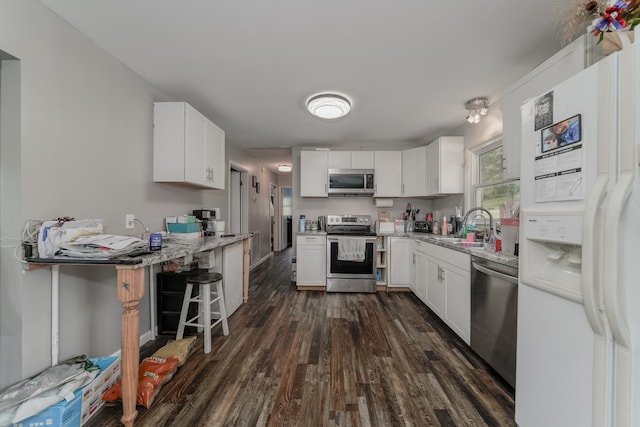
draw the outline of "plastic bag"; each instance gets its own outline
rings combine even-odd
[[[179,362],[177,358],[166,358],[153,356],[144,359],[139,367],[137,396],[136,400],[137,404],[149,408],[159,392],[162,385],[170,380],[177,369]],[[102,400],[110,402],[122,399],[121,381],[118,381],[103,394]]]

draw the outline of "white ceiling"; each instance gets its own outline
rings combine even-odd
[[[226,131],[227,141],[251,151],[275,166],[293,145],[371,147],[400,143],[411,146],[447,134],[460,134],[465,118],[464,102],[478,96],[487,96],[491,102],[499,100],[504,89],[561,48],[556,30],[550,24],[559,5],[575,4],[575,0],[494,0],[446,2],[419,0],[40,0],[43,4],[175,100],[187,101]],[[330,122],[312,117],[305,109],[306,98],[320,91],[339,91],[353,99],[353,110],[347,117]],[[273,153],[264,148],[281,148]]]

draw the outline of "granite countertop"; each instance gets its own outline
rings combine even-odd
[[[389,237],[401,237],[414,239],[437,245],[482,258],[512,267],[518,268],[519,264],[519,258],[515,256],[505,255],[501,253],[490,252],[482,248],[465,247],[454,243],[438,239],[440,237],[446,237],[444,236],[435,236],[429,233],[417,233],[411,232],[403,233],[400,232],[396,233],[382,233],[378,235]]]
[[[28,258],[26,262],[36,264],[85,264],[108,265],[127,265],[133,268],[140,268],[192,255],[196,253],[203,252],[230,245],[245,240],[251,236],[247,233],[242,233],[227,237],[211,236],[189,239],[176,239],[169,236],[163,237],[162,246],[162,250],[135,257],[124,256],[116,258],[103,258],[99,259],[81,258],[75,258],[64,256],[57,256],[50,258]]]

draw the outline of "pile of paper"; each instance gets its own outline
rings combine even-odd
[[[80,258],[112,258],[124,255],[146,246],[147,242],[141,239],[134,237],[104,234],[93,234],[79,237],[69,242],[62,243],[60,247],[60,254],[71,257]]]

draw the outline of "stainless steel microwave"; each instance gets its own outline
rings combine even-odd
[[[328,195],[348,195],[369,196],[374,194],[374,171],[369,169],[328,169],[329,185]]]

